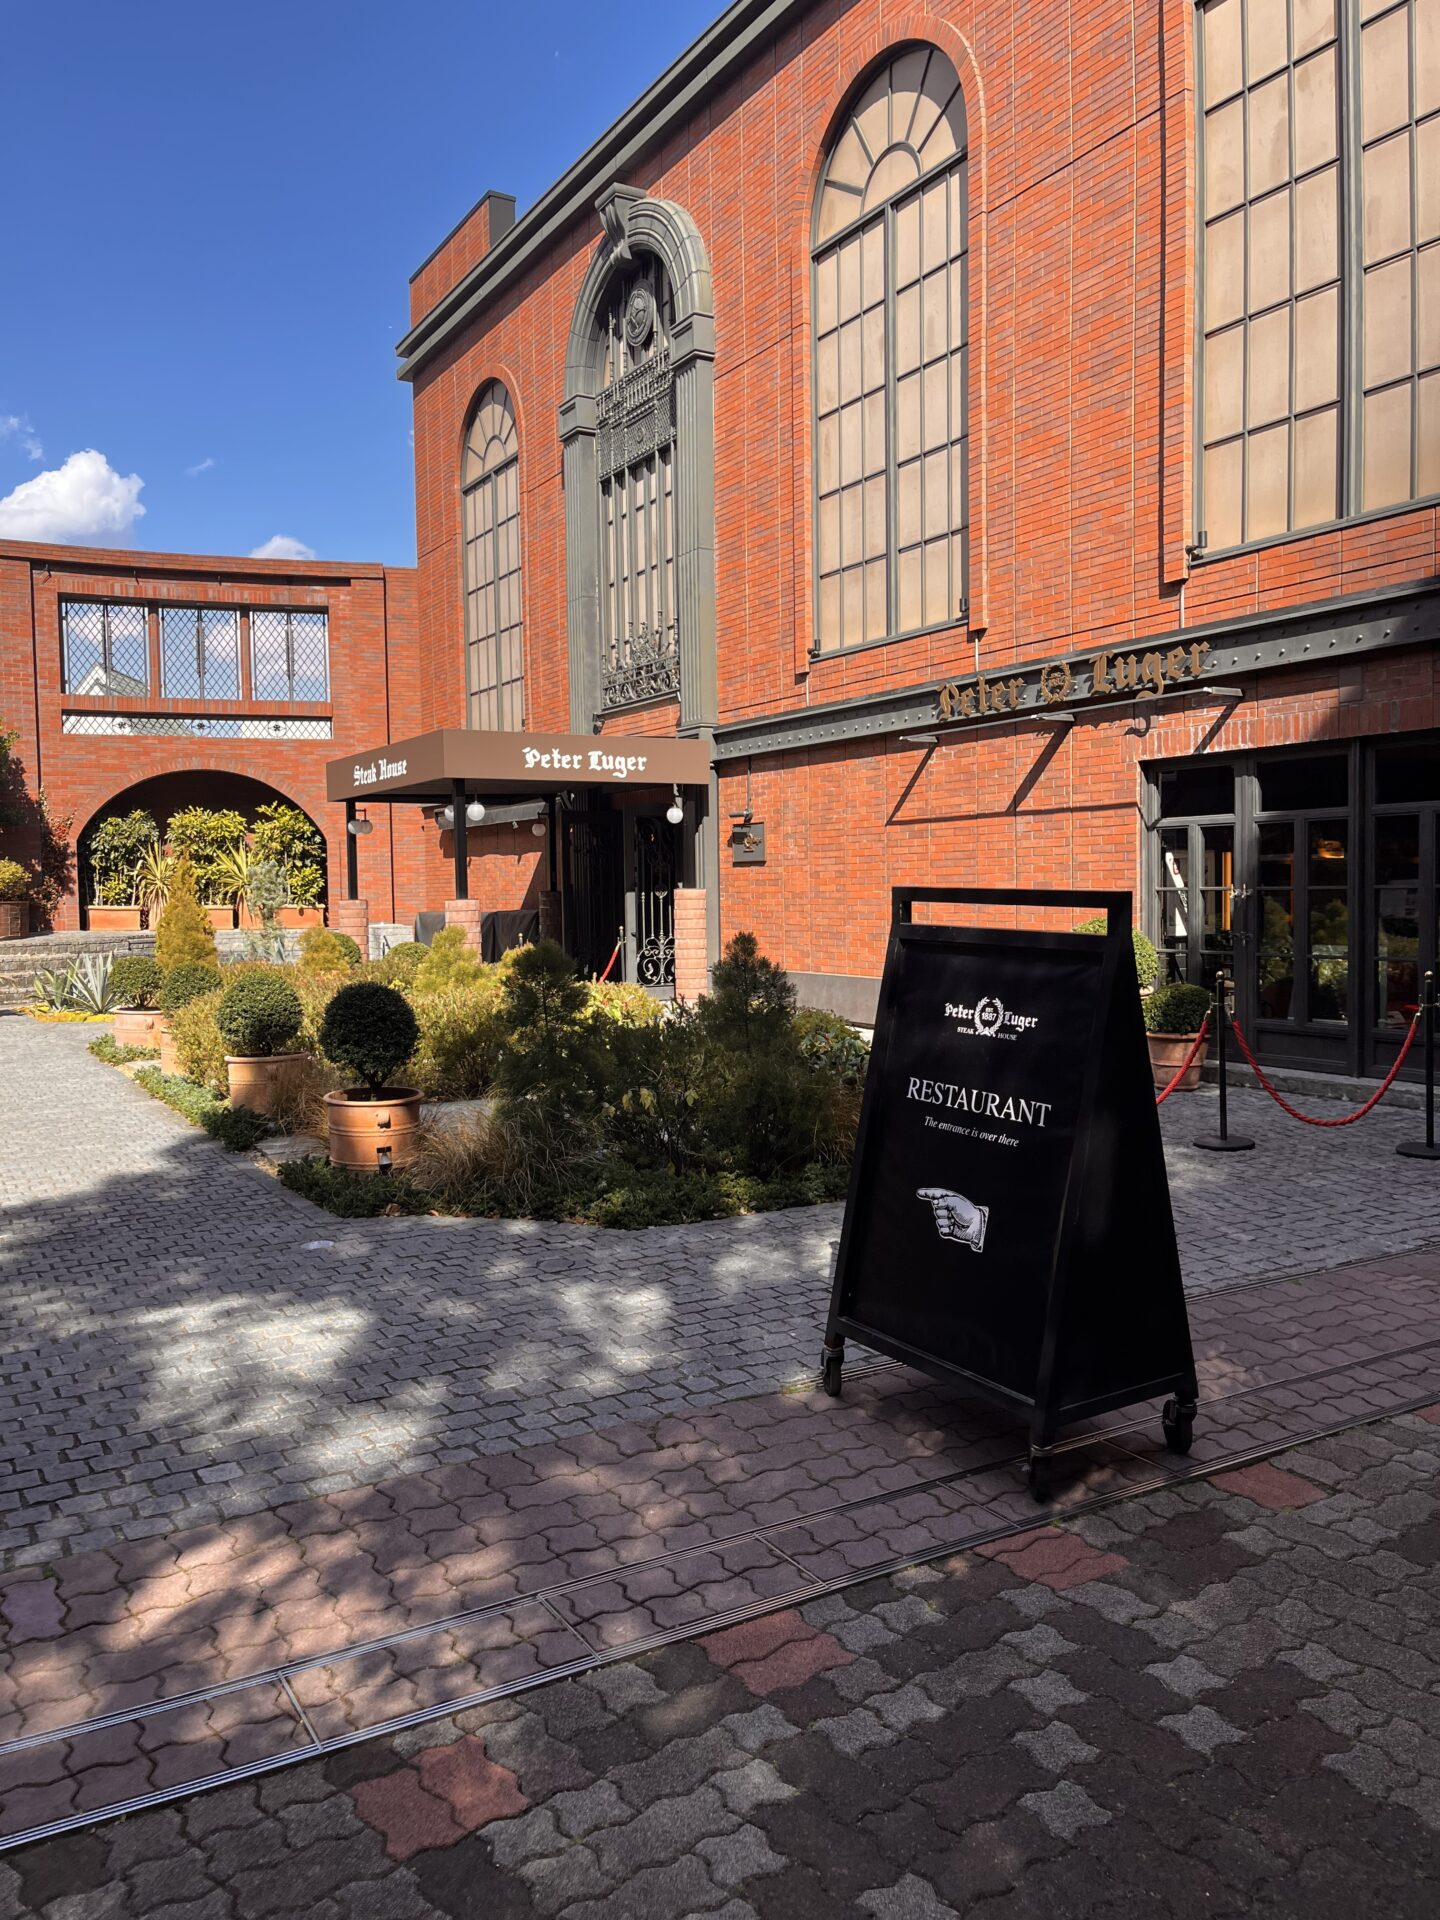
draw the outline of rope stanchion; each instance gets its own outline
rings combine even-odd
[[[1252,1137],[1229,1133],[1228,1116],[1228,1069],[1226,1043],[1226,1030],[1232,1019],[1228,994],[1229,983],[1225,972],[1222,968],[1216,974],[1217,1045],[1217,1063],[1219,1094],[1219,1132],[1198,1137],[1191,1143],[1201,1149],[1211,1151],[1251,1151],[1257,1145]]]
[[[1440,1145],[1436,1144],[1435,1127],[1436,1009],[1436,982],[1433,970],[1426,972],[1421,1000],[1416,1017],[1425,1019],[1425,1138],[1423,1142],[1405,1142],[1397,1145],[1396,1152],[1403,1157],[1440,1161]]]
[[[1368,1114],[1387,1093],[1397,1077],[1414,1041],[1424,1010],[1422,1006],[1413,1018],[1404,1042],[1390,1071],[1375,1093],[1352,1113],[1334,1118],[1321,1118],[1303,1113],[1284,1098],[1271,1083],[1258,1063],[1237,1022],[1232,1023],[1236,1039],[1246,1060],[1261,1086],[1284,1111],[1297,1121],[1314,1127],[1332,1129],[1354,1124]]]
[[[619,937],[616,945],[605,968],[599,978],[600,983],[606,982],[619,956],[624,940],[624,931],[622,927],[619,931]]]
[[[1189,1052],[1174,1076],[1165,1088],[1157,1095],[1155,1104],[1158,1108],[1177,1088],[1201,1051],[1207,1037],[1210,1023],[1210,1013],[1208,1012]]]

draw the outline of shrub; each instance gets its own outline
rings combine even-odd
[[[166,838],[172,853],[190,859],[200,900],[207,903],[218,903],[226,899],[227,853],[245,843],[247,829],[244,815],[233,809],[211,809],[200,805],[177,810],[168,821]]]
[[[784,971],[760,954],[755,935],[741,931],[731,938],[721,961],[714,967],[712,993],[701,1000],[700,1011],[705,1029],[718,1043],[738,1053],[759,1054],[779,1045],[794,1046],[793,1021],[796,993]]]
[[[416,1085],[429,1095],[440,1098],[472,1098],[488,1092],[494,1084],[499,1055],[507,1034],[500,1017],[500,985],[497,977],[483,977],[469,984],[417,997],[414,1004],[420,1034],[413,1069]]]
[[[289,1051],[302,1025],[303,1009],[294,989],[275,973],[253,973],[239,979],[225,989],[217,1012],[217,1026],[229,1054],[244,1057],[269,1057]]]
[[[307,973],[343,973],[359,963],[361,957],[358,945],[350,936],[321,927],[312,927],[303,933],[299,942],[298,968]]]
[[[177,1060],[186,1077],[222,1095],[227,1087],[226,1046],[220,1034],[217,1017],[225,989],[219,986],[189,1001],[171,1016],[171,1031]]]
[[[110,1034],[100,1036],[89,1044],[88,1050],[92,1055],[106,1064],[122,1065],[144,1060],[153,1060],[158,1057],[158,1049],[117,1044]]]
[[[472,983],[482,976],[482,964],[469,945],[463,928],[446,926],[437,932],[430,947],[416,969],[413,980],[414,992],[421,994]]]
[[[213,928],[199,902],[194,869],[188,857],[182,855],[176,861],[170,877],[166,900],[156,932],[156,961],[166,973],[182,966],[217,966],[217,954]]]
[[[283,801],[263,803],[256,810],[250,850],[254,861],[274,864],[284,876],[290,902],[300,906],[317,905],[324,891],[324,841],[319,831],[301,810]]]
[[[420,968],[430,951],[422,943],[406,940],[393,946],[375,963],[377,977],[387,984],[402,988],[412,985]]]
[[[158,1004],[165,975],[156,960],[145,954],[126,954],[115,958],[110,973],[110,989],[115,1002],[120,1007],[139,1010],[154,1009]]]
[[[1154,986],[1159,974],[1159,957],[1153,944],[1139,929],[1132,926],[1132,944],[1139,987],[1143,989]],[[1099,915],[1077,924],[1073,931],[1090,935],[1103,935],[1107,929],[1107,916]]]
[[[103,904],[128,904],[136,899],[136,874],[142,855],[159,840],[159,832],[153,817],[143,809],[135,809],[127,815],[111,815],[99,824],[89,836],[87,850],[97,902]]]
[[[708,1148],[706,1098],[711,1082],[711,1052],[694,1011],[680,1005],[672,1017],[654,1025],[620,1029],[612,1038],[611,1060],[613,1064],[605,1115],[611,1140],[628,1159],[642,1167],[666,1167],[680,1175],[702,1164]]]
[[[592,1021],[608,1021],[614,1025],[631,1028],[652,1026],[665,1019],[665,1005],[639,983],[606,981],[594,981],[586,984],[587,1004],[584,1016]]]
[[[1212,997],[1208,989],[1180,981],[1157,989],[1141,1003],[1147,1031],[1158,1034],[1187,1035],[1197,1033],[1212,1005]]]
[[[283,1185],[341,1218],[367,1218],[385,1214],[418,1214],[432,1210],[428,1196],[416,1190],[402,1172],[379,1181],[373,1175],[332,1166],[327,1160],[314,1156],[282,1163],[277,1172]]]
[[[828,1073],[843,1086],[857,1088],[863,1086],[871,1050],[853,1025],[839,1016],[821,1009],[801,1009],[795,1017],[794,1026],[801,1056],[812,1068]]]
[[[220,969],[216,966],[194,963],[185,963],[173,967],[164,975],[158,1001],[159,1008],[169,1016],[173,1016],[193,1000],[218,988],[221,984]]]
[[[215,1097],[208,1089],[182,1077],[164,1074],[156,1067],[141,1067],[133,1079],[152,1095],[198,1125],[232,1151],[248,1151],[270,1131],[269,1122],[245,1107],[233,1107]]]
[[[0,859],[0,901],[19,901],[29,898],[30,878],[24,867],[12,859]]]
[[[508,1035],[496,1066],[496,1089],[503,1100],[541,1117],[551,1128],[583,1129],[596,1114],[607,1067],[605,1051],[594,1025],[586,1020],[587,988],[577,979],[573,963],[556,942],[548,940],[520,949],[505,974],[499,1015]]]
[[[779,1051],[743,1057],[716,1086],[708,1104],[707,1125],[714,1146],[727,1167],[767,1181],[802,1168],[825,1152],[830,1143],[832,1120],[829,1102],[821,1096],[814,1075],[795,1052]]]
[[[415,1014],[403,994],[378,982],[360,981],[341,987],[328,1004],[319,1035],[321,1048],[328,1059],[360,1077],[371,1099],[380,1100],[392,1076],[413,1055],[419,1035]]]

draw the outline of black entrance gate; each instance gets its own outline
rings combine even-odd
[[[635,814],[629,843],[631,855],[627,891],[627,978],[662,994],[672,994],[675,980],[674,890],[679,874],[679,831],[661,815]]]
[[[561,813],[564,865],[564,929],[566,946],[583,978],[602,975],[618,943],[623,940],[625,905],[621,814],[606,810],[568,810]]]

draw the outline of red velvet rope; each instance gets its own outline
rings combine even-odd
[[[1288,1115],[1305,1124],[1325,1128],[1335,1128],[1350,1125],[1362,1118],[1378,1103],[1395,1081],[1415,1039],[1424,1010],[1423,1005],[1414,1016],[1404,1042],[1388,1075],[1373,1095],[1353,1113],[1335,1118],[1317,1118],[1302,1112],[1288,1102],[1273,1086],[1256,1060],[1237,1022],[1231,1021],[1232,1030],[1247,1062],[1262,1087]]]
[[[608,962],[599,979],[601,983],[608,979],[621,950],[618,942]]]
[[[1178,1086],[1200,1052],[1207,1038],[1212,1013],[1208,1010],[1188,1055],[1170,1082],[1156,1098],[1157,1107],[1165,1101]]]

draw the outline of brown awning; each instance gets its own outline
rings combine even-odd
[[[361,800],[415,802],[450,800],[457,781],[473,796],[530,795],[589,788],[709,785],[712,749],[708,741],[670,737],[556,734],[443,729],[349,755],[326,764],[327,796],[332,801]]]

